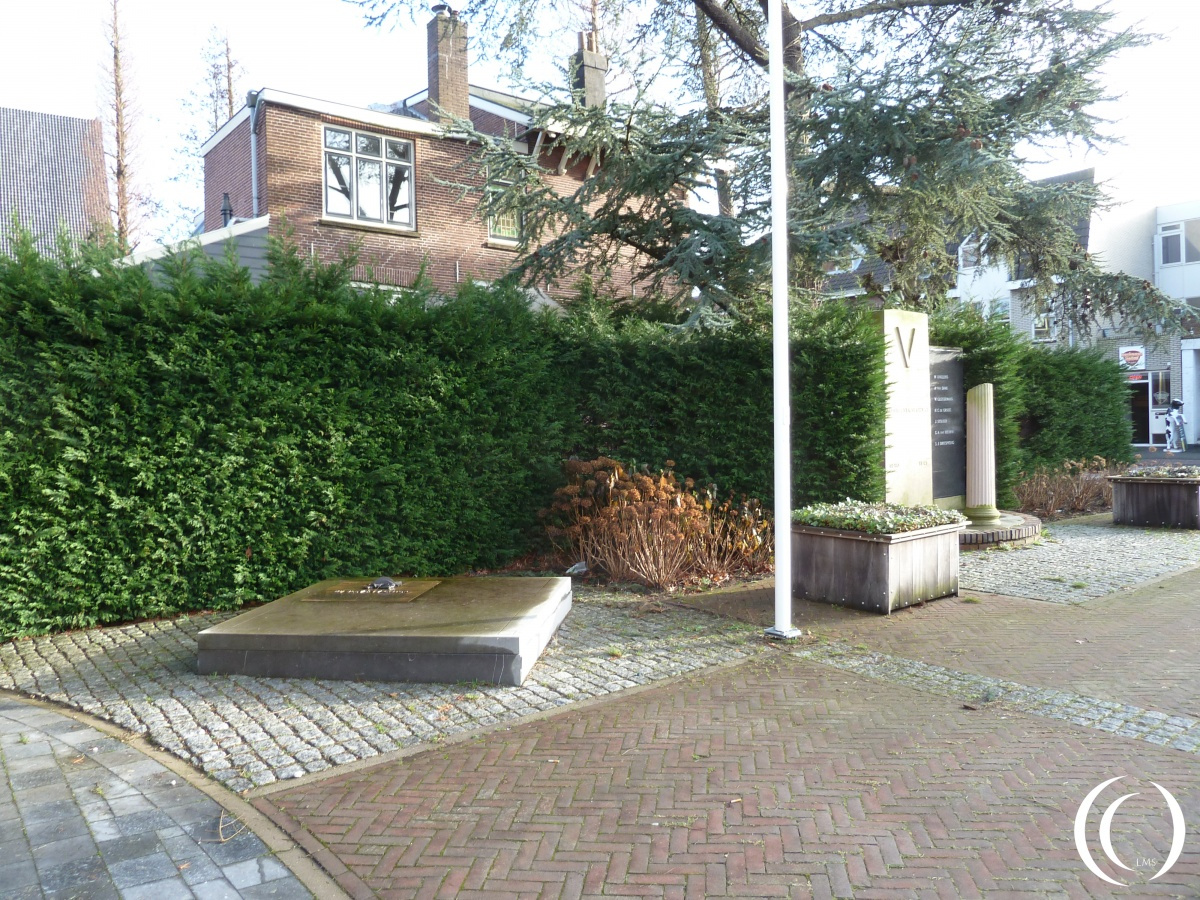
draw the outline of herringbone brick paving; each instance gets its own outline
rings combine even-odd
[[[1071,726],[992,709],[968,710],[957,702],[828,668],[782,653],[500,731],[472,741],[259,797],[255,803],[291,830],[329,848],[320,858],[356,896],[519,898],[637,896],[672,898],[727,897],[1108,897],[1115,890],[1086,871],[1072,843],[1072,820],[1082,798],[1099,781],[1120,774],[1142,794],[1126,803],[1115,820],[1113,848],[1121,860],[1162,860],[1171,839],[1153,780],[1177,796],[1193,829],[1200,820],[1200,759]],[[1200,896],[1200,848],[1193,835],[1176,867],[1152,884],[1150,865],[1114,875],[1134,885],[1119,896]]]
[[[968,603],[952,598],[883,617],[832,618],[820,633],[894,655],[1039,686],[1053,687],[1200,719],[1200,572],[1190,571],[1159,582],[1076,605],[1049,604],[1029,599],[975,594],[981,602]]]

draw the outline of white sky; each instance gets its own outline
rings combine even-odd
[[[175,151],[186,125],[180,105],[203,76],[202,50],[213,25],[225,31],[245,71],[243,88],[267,87],[354,105],[394,101],[426,87],[425,13],[414,24],[401,16],[389,31],[366,27],[359,9],[340,0],[208,0],[202,3],[164,3],[160,0],[120,0],[131,79],[140,113],[137,130],[142,188],[174,205],[180,188],[169,180],[179,163]],[[1126,24],[1142,21],[1142,29],[1164,36],[1150,47],[1128,51],[1107,72],[1111,91],[1123,95],[1110,112],[1125,143],[1102,156],[1057,152],[1033,174],[1043,176],[1094,165],[1116,199],[1148,206],[1200,199],[1200,168],[1190,162],[1200,144],[1200,116],[1195,115],[1192,86],[1200,56],[1200,3],[1195,0],[1113,0],[1110,5]],[[0,106],[85,117],[102,115],[107,0],[42,0],[5,4],[5,47],[0,56]],[[575,49],[573,34],[565,34],[556,46],[547,47],[543,62],[562,60]],[[473,62],[471,81],[503,87],[493,66]],[[157,220],[144,227],[143,241],[153,241],[167,225]]]

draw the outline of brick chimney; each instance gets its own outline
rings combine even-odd
[[[609,67],[608,58],[600,53],[595,32],[579,32],[579,51],[570,57],[570,68],[572,75],[572,89],[577,93],[579,101],[586,107],[603,107],[606,101],[605,75]]]
[[[428,96],[431,114],[436,115],[433,109],[435,105],[452,115],[465,119],[470,117],[468,83],[467,29],[454,10],[444,3],[433,6],[434,18],[428,23]]]

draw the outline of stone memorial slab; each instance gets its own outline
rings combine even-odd
[[[495,684],[520,685],[572,606],[571,579],[559,577],[458,577],[439,580],[397,580],[391,589],[369,589],[372,578],[326,580],[202,631],[197,636],[199,673],[349,680],[434,682],[478,681]]]
[[[888,393],[886,420],[885,479],[885,497],[888,502],[906,505],[931,505],[933,501],[930,382],[930,351],[928,333],[928,317],[923,313],[888,309],[877,312],[886,341],[885,364]]]
[[[960,348],[930,347],[930,387],[932,426],[931,440],[932,484],[934,503],[943,508],[963,509],[966,504],[966,418],[964,372]]]

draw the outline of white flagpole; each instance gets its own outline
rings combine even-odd
[[[791,491],[790,376],[788,311],[787,176],[785,129],[783,39],[781,0],[768,0],[769,87],[772,232],[772,282],[774,465],[775,523],[775,625],[765,631],[769,638],[794,638],[800,633],[792,627]]]

